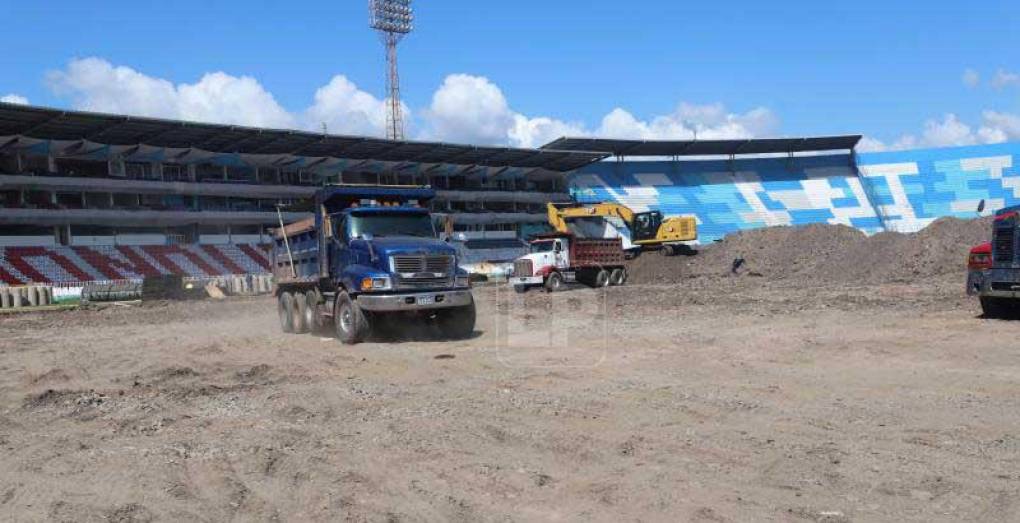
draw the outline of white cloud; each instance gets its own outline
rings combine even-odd
[[[331,133],[384,136],[386,121],[386,101],[360,89],[347,77],[338,75],[316,90],[310,105],[299,111],[287,111],[255,78],[219,72],[207,73],[194,83],[177,83],[143,73],[129,67],[115,65],[101,58],[73,59],[64,69],[48,72],[47,81],[54,94],[70,99],[74,108],[94,111],[242,125],[320,130],[323,123]],[[482,144],[536,147],[565,135],[655,139],[679,139],[697,136],[702,139],[747,138],[775,133],[778,120],[769,109],[758,108],[742,114],[729,112],[722,104],[698,105],[681,103],[672,112],[642,120],[620,107],[609,112],[595,128],[546,116],[528,116],[513,110],[502,90],[488,78],[464,74],[454,74],[446,77],[433,96],[430,105],[416,118],[407,107],[403,107],[408,137]]]
[[[514,125],[509,131],[509,143],[519,147],[539,147],[564,136],[584,136],[589,134],[582,125],[569,123],[546,117],[528,118],[517,113],[514,118]]]
[[[998,143],[1013,140],[1020,140],[1020,115],[990,111],[983,111],[981,125],[976,129],[962,121],[953,113],[945,114],[941,119],[931,119],[926,121],[920,137],[911,134],[903,135],[891,144],[866,136],[858,146],[858,150],[865,152],[896,150],[931,147],[943,147]]]
[[[511,111],[502,90],[486,78],[464,74],[454,74],[446,77],[443,83],[433,95],[431,104],[425,115],[427,121],[426,136],[435,139],[462,142],[489,144],[500,144],[508,142],[510,130],[515,127],[515,113]]]
[[[991,81],[992,86],[997,89],[1003,89],[1009,87],[1020,87],[1020,74],[1013,72],[1007,71],[1003,69],[999,69]]]
[[[671,113],[654,117],[647,121],[640,120],[622,108],[616,108],[604,117],[596,133],[600,136],[619,138],[630,138],[654,140],[669,139],[691,139],[696,135],[698,139],[733,139],[757,137],[772,134],[778,129],[778,118],[767,108],[758,108],[743,114],[729,113],[722,104],[698,105],[684,103]]]
[[[982,141],[989,143],[997,143],[1012,140],[1020,140],[1020,115],[990,111],[983,112],[983,125],[979,131]]]
[[[269,92],[255,79],[247,76],[237,77],[221,72],[207,73],[196,83],[175,85],[167,80],[146,75],[126,66],[115,66],[102,58],[73,59],[64,70],[50,72],[47,76],[48,83],[56,94],[70,97],[75,108],[94,111],[172,118],[219,123],[275,127],[295,127],[295,118],[280,106]]]
[[[26,97],[11,93],[0,97],[0,102],[12,104],[27,105],[29,104],[29,100]]]
[[[263,127],[319,129],[325,123],[329,132],[336,133],[381,136],[385,134],[386,102],[362,90],[344,76],[338,74],[314,93],[311,105],[299,112],[291,112],[281,106],[257,80],[249,76],[234,76],[224,72],[206,73],[197,82],[175,84],[165,79],[150,76],[126,66],[115,66],[102,58],[73,59],[64,70],[52,71],[47,75],[48,84],[55,94],[69,98],[75,108],[94,111]],[[405,119],[411,112],[404,106]]]
[[[930,119],[925,123],[925,127],[922,135],[922,143],[926,145],[935,147],[952,146],[973,145],[977,141],[971,130],[971,127],[960,121],[956,115],[951,113],[946,115],[940,120]]]
[[[356,85],[343,75],[337,75],[326,85],[315,91],[313,104],[305,111],[302,118],[307,128],[320,129],[322,124],[326,124],[328,132],[333,133],[378,136],[385,135],[387,107],[386,100],[379,99],[368,93],[359,89]],[[405,122],[410,115],[410,111],[403,105]]]
[[[977,87],[980,83],[980,76],[978,72],[973,69],[968,68],[964,72],[962,76],[962,82],[968,87],[973,88]]]
[[[426,113],[427,137],[442,140],[535,147],[565,135],[580,136],[594,135],[617,138],[656,139],[679,139],[692,138],[697,131],[698,139],[746,138],[774,133],[779,121],[772,112],[762,107],[743,114],[729,113],[722,104],[705,105],[681,104],[671,113],[641,120],[623,108],[615,108],[602,118],[599,127],[592,130],[577,122],[568,122],[545,116],[531,117],[514,111],[499,87],[485,77],[457,74],[448,77],[434,95],[432,103]]]

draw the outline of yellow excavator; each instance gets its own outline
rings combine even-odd
[[[624,249],[634,255],[647,250],[657,250],[666,255],[673,255],[679,253],[684,243],[697,240],[697,227],[695,218],[691,216],[664,218],[660,211],[652,211],[637,213],[625,205],[605,202],[590,204],[572,203],[547,203],[548,223],[558,232],[574,234],[585,237],[619,237],[623,239]]]

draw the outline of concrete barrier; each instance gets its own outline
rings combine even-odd
[[[70,282],[51,285],[7,286],[0,286],[0,309],[43,306],[76,302],[128,300],[139,299],[142,293],[142,284],[140,280],[118,280],[116,281]],[[228,294],[238,296],[256,296],[270,294],[273,289],[272,275],[264,274],[249,274],[247,275],[231,275],[208,278],[193,278],[192,283],[203,287],[210,283],[214,283]]]

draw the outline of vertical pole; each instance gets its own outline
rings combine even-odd
[[[402,111],[400,99],[399,78],[397,58],[397,44],[401,36],[394,33],[385,33],[384,37],[386,46],[388,73],[387,78],[389,102],[387,138],[400,141],[404,139],[402,115]]]
[[[292,275],[295,279],[297,277],[296,270],[289,242],[288,237],[282,217],[282,213],[279,206],[275,209],[277,210],[281,234],[283,238],[288,257]]]

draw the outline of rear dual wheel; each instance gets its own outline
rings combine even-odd
[[[278,315],[282,331],[285,333],[294,333],[293,314],[292,315],[294,296],[289,292],[281,292],[278,296]]]
[[[318,290],[313,290],[305,293],[306,301],[306,306],[304,315],[305,319],[305,323],[310,333],[321,333],[326,327],[322,312],[323,302],[321,295]]]
[[[286,333],[299,333],[316,332],[322,329],[322,323],[319,304],[320,300],[318,292],[313,290],[306,293],[285,291],[278,296],[278,314],[282,331]]]

